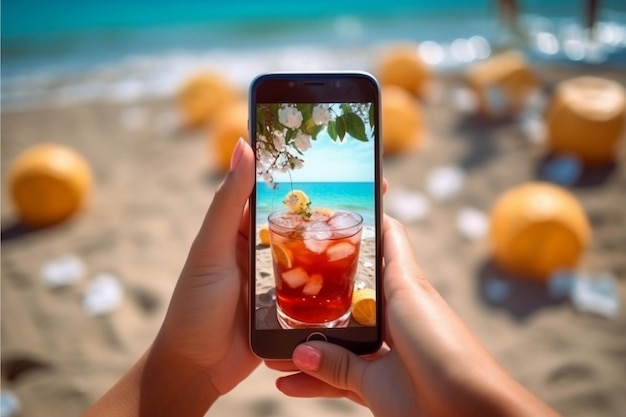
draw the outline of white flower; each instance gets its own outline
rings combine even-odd
[[[298,109],[294,107],[288,106],[290,107],[281,107],[278,111],[279,122],[285,126],[292,129],[296,129],[300,127],[302,123],[303,119],[302,113]]]
[[[295,145],[298,150],[302,152],[306,151],[307,150],[311,147],[311,136],[303,133],[300,133],[296,136],[295,141]]]
[[[273,142],[275,149],[279,152],[284,151],[286,146],[285,141],[284,135],[283,133],[279,131],[275,131],[273,134]]]
[[[272,176],[270,173],[266,172],[265,171],[262,175],[263,179],[269,186],[273,186],[274,181]]]
[[[318,104],[313,107],[312,116],[313,120],[316,125],[322,125],[326,126],[330,120],[329,104]]]

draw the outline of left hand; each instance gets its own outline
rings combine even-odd
[[[248,340],[248,282],[249,222],[247,201],[254,184],[254,157],[251,147],[241,139],[233,152],[230,171],[218,189],[188,256],[187,260],[177,284],[163,325],[151,349],[146,365],[163,366],[162,361],[174,361],[169,366],[183,367],[194,381],[196,391],[200,396],[204,389],[211,401],[231,390],[254,370],[260,361],[251,353]]]

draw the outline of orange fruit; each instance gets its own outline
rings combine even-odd
[[[382,134],[383,150],[385,155],[391,155],[406,151],[414,150],[420,146],[423,136],[423,119],[419,105],[407,92],[398,87],[390,86],[382,89],[381,111],[382,125]]]
[[[292,256],[291,252],[288,248],[281,244],[277,243],[271,245],[272,253],[275,261],[286,269],[290,269],[293,267]]]
[[[365,288],[363,289],[354,291],[352,301],[352,307],[351,309],[353,318],[360,324],[366,326],[376,326],[376,295],[374,290],[370,288]]]
[[[232,152],[239,138],[248,139],[248,107],[245,101],[232,103],[219,113],[217,117],[210,133],[209,146],[217,171],[224,173],[230,169],[230,164]]]
[[[523,55],[516,51],[508,51],[493,56],[470,67],[467,73],[467,79],[469,86],[475,93],[478,100],[479,110],[483,116],[491,118],[509,117],[522,109],[530,95],[539,87],[535,76]]]
[[[590,227],[584,211],[574,196],[566,190],[548,183],[533,182],[516,187],[506,192],[496,202],[490,214],[490,237],[494,259],[502,268],[516,275],[545,281],[553,272],[562,269],[571,269],[577,264],[589,242],[590,236]]]
[[[410,43],[398,44],[390,47],[384,52],[379,61],[377,73],[378,79],[383,86],[393,86],[400,87],[413,96],[423,96],[426,84],[431,77],[429,68],[424,64],[419,55],[417,45]]]
[[[46,143],[29,148],[17,157],[10,169],[9,175],[10,193],[20,219],[24,224],[34,227],[41,227],[51,225],[63,221],[74,213],[84,204],[92,182],[92,172],[87,162],[80,154],[68,147],[51,143]]]
[[[590,165],[596,165],[610,162],[615,158],[618,142],[624,131],[626,120],[626,93],[623,86],[616,82],[596,77],[585,76],[564,81],[559,84],[552,98],[547,114],[547,124],[549,145],[552,151],[557,152],[571,153],[577,155],[581,160]]]
[[[270,237],[269,226],[268,224],[264,224],[260,226],[259,225],[259,229],[258,233],[261,244],[265,246],[269,246],[270,244]]]
[[[178,101],[182,114],[182,121],[185,127],[197,127],[212,123],[215,119],[218,113],[227,105],[234,101],[236,97],[235,89],[220,74],[208,72],[193,74],[185,83],[178,94]]]

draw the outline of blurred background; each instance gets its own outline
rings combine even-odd
[[[148,347],[159,327],[188,248],[227,166],[236,139],[247,136],[246,89],[254,76],[266,71],[365,70],[377,76],[382,86],[384,173],[390,184],[384,210],[406,223],[417,258],[437,289],[514,377],[566,416],[626,416],[626,221],[625,124],[626,106],[626,4],[620,0],[585,1],[352,1],[281,2],[273,1],[152,1],[4,0],[1,5],[2,341],[2,416],[79,415],[124,373]],[[294,415],[365,416],[370,412],[345,400],[287,400],[274,387],[275,373],[261,366],[250,378],[216,404],[209,415],[284,416]]]

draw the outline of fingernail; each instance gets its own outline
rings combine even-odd
[[[320,366],[321,360],[321,351],[311,346],[305,345],[298,345],[294,351],[293,356],[293,360],[296,365],[302,370],[309,371],[318,371]]]
[[[240,160],[243,153],[244,140],[241,138],[239,138],[231,156],[230,168],[231,170],[235,168],[238,164]]]

